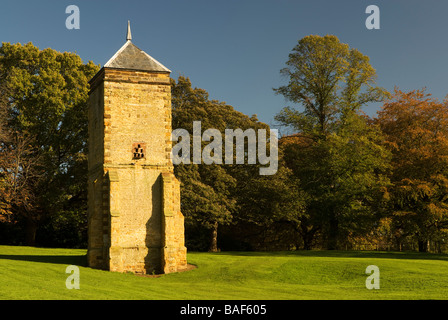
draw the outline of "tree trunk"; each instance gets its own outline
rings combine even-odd
[[[419,240],[418,243],[418,251],[421,252],[428,252],[429,246],[429,241],[427,240]]]
[[[306,223],[302,223],[300,227],[301,227],[301,232],[303,244],[303,249],[306,250],[310,250],[312,249],[312,245],[314,238],[315,233],[316,231],[314,227],[308,227]]]
[[[338,236],[338,222],[336,218],[334,218],[330,220],[329,225],[329,230],[327,248],[329,250],[337,250],[338,248],[337,240]]]
[[[37,222],[33,219],[32,218],[28,218],[26,224],[26,244],[29,246],[35,246],[36,234],[38,226]]]
[[[304,237],[303,240],[303,249],[306,250],[311,250],[312,248],[312,241],[310,237]]]
[[[218,234],[218,222],[215,222],[211,230],[210,245],[209,251],[212,252],[218,252],[217,240]]]

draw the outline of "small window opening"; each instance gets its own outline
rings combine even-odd
[[[141,159],[145,157],[146,150],[146,146],[145,143],[133,143],[132,150],[133,155],[133,159]]]

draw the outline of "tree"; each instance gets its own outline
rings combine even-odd
[[[279,168],[276,174],[263,176],[258,174],[252,170],[245,170],[239,174],[239,186],[237,198],[239,213],[236,217],[239,221],[251,225],[255,225],[262,229],[264,233],[268,232],[274,224],[280,224],[283,226],[288,226],[299,236],[297,243],[284,243],[285,246],[293,244],[295,248],[311,249],[317,229],[307,223],[306,203],[305,194],[300,187],[300,183],[292,170],[283,164],[281,154]],[[281,145],[286,142],[280,140]]]
[[[3,70],[0,80],[0,85],[8,88],[7,105],[9,116],[8,128],[22,137],[32,137],[32,155],[40,161],[32,165],[34,170],[43,173],[32,183],[31,188],[36,200],[28,216],[28,243],[33,245],[39,224],[46,219],[52,219],[68,212],[76,212],[76,216],[83,215],[85,221],[85,209],[87,166],[87,115],[88,81],[100,68],[91,62],[84,64],[78,55],[66,52],[61,53],[51,49],[40,50],[29,42],[27,45],[3,43],[0,49],[0,69]]]
[[[14,131],[10,129],[11,111],[8,104],[10,89],[5,82],[0,82],[0,189],[0,215],[7,224],[14,224],[15,216],[19,215],[29,220],[34,218],[34,213],[33,209],[36,202],[36,198],[33,187],[38,179],[43,173],[39,168],[40,164],[40,159],[33,145],[34,139],[29,133]],[[4,68],[0,65],[0,77],[3,78],[6,73]]]
[[[349,121],[335,134],[330,135],[326,140],[315,141],[297,135],[282,138],[282,146],[285,165],[290,168],[296,177],[299,190],[302,190],[305,201],[305,213],[300,216],[303,229],[302,233],[308,237],[308,243],[313,242],[313,237],[319,233],[323,235],[327,248],[332,249],[338,248],[349,236],[354,234],[361,235],[369,230],[379,218],[380,208],[384,202],[388,184],[387,174],[389,169],[389,162],[390,154],[383,145],[382,136],[378,129],[370,126],[364,118],[356,116],[353,120]]]
[[[393,171],[391,178],[393,185],[391,192],[391,209],[394,226],[404,236],[415,236],[418,242],[419,251],[427,251],[429,240],[438,241],[446,236],[448,222],[448,100],[441,103],[422,90],[417,90],[406,92],[395,89],[394,95],[385,103],[376,120],[385,135],[389,147],[393,154],[392,161]]]
[[[303,112],[287,106],[276,116],[276,120],[285,125],[293,127],[301,134],[313,139],[322,138],[334,131],[334,124],[336,120],[346,113],[360,111],[361,107],[370,102],[382,101],[387,94],[386,90],[375,86],[376,73],[369,62],[369,58],[358,51],[340,42],[336,36],[328,35],[323,37],[314,35],[303,37],[295,47],[286,63],[287,67],[281,70],[282,75],[288,79],[288,85],[273,89],[276,93],[281,94],[288,100],[303,107]]]
[[[308,36],[300,40],[289,56],[287,67],[280,72],[290,80],[287,85],[274,90],[290,101],[303,107],[303,112],[287,106],[275,118],[280,124],[291,127],[296,133],[297,144],[289,146],[287,164],[295,173],[308,200],[307,211],[313,224],[317,225],[326,236],[327,249],[335,249],[339,247],[339,242],[350,229],[358,228],[363,229],[357,221],[370,220],[374,213],[371,209],[375,199],[381,198],[381,192],[387,184],[385,176],[388,160],[388,153],[382,145],[381,132],[369,123],[360,108],[368,102],[381,101],[387,94],[385,90],[375,86],[376,72],[369,63],[369,58],[345,44],[340,43],[336,36]]]
[[[253,165],[219,164],[206,164],[202,162],[198,164],[180,164],[175,167],[175,173],[181,184],[181,209],[185,217],[187,229],[200,226],[208,230],[209,234],[209,251],[218,251],[218,226],[229,224],[238,212],[237,197],[241,189],[240,175],[242,170]],[[215,100],[210,100],[206,91],[199,88],[192,88],[190,79],[180,76],[177,81],[172,81],[172,115],[173,129],[184,129],[188,131],[191,137],[193,133],[193,121],[200,121],[202,130],[211,129],[217,129],[224,138],[226,129],[240,129],[245,130],[249,128],[257,129],[262,128],[266,129],[268,126],[258,121],[255,116],[249,117],[237,111],[231,106]],[[202,150],[206,143],[202,142]],[[189,154],[193,154],[192,149]]]
[[[40,164],[40,160],[32,144],[33,140],[31,137],[17,133],[4,136],[0,142],[0,214],[6,217],[6,222],[12,222],[12,216],[19,212],[28,219],[32,219],[33,209],[36,202],[36,196],[33,191],[33,186],[35,182],[43,173],[37,169]]]

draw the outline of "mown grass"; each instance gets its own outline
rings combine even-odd
[[[27,247],[0,246],[0,299],[117,299],[121,300],[134,299],[189,299],[246,299],[250,300],[281,299],[311,299],[315,300],[342,299],[360,300],[381,299],[448,299],[448,255],[389,252],[300,251],[294,252],[254,252],[188,253],[188,262],[198,267],[186,272],[163,275],[157,278],[147,277],[96,270],[86,267],[85,250],[75,249],[54,249]],[[377,265],[380,270],[380,290],[368,290],[365,285],[366,277],[365,270],[368,265]],[[67,289],[65,283],[68,276],[65,272],[67,265],[77,265],[80,269],[80,289]]]

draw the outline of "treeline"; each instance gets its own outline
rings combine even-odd
[[[74,53],[61,53],[51,49],[40,50],[29,42],[27,45],[3,43],[0,49],[0,89],[1,93],[0,110],[0,211],[1,215],[0,236],[1,243],[49,246],[76,247],[86,246],[87,172],[87,115],[88,81],[100,68],[90,62],[86,64]]]
[[[260,164],[182,164],[175,165],[175,173],[181,183],[181,209],[185,217],[186,245],[189,250],[275,250],[320,249],[414,250],[443,252],[446,248],[448,185],[448,101],[439,102],[423,90],[404,92],[396,89],[392,94],[375,85],[376,74],[367,56],[343,43],[333,36],[309,36],[300,40],[289,56],[286,67],[282,72],[288,83],[274,91],[286,98],[291,105],[280,110],[275,118],[283,134],[278,143],[278,169],[275,175],[259,175]],[[0,50],[0,244],[30,244],[59,247],[87,247],[87,115],[88,81],[100,68],[91,62],[84,65],[78,55],[46,49],[42,51],[30,44],[25,45],[4,43]],[[182,128],[193,134],[193,121],[201,121],[202,130],[213,128],[225,135],[225,129],[270,129],[255,116],[245,115],[223,102],[211,100],[205,90],[193,87],[188,77],[179,77],[172,85],[173,129]],[[369,118],[361,109],[372,102],[382,102],[382,107],[376,118]],[[210,143],[202,141],[203,147]]]

